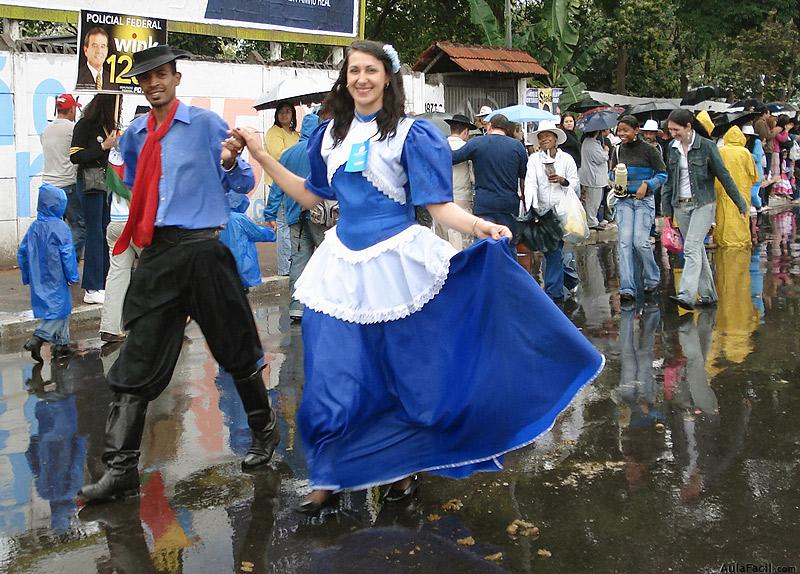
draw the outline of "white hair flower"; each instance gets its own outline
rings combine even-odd
[[[401,64],[399,54],[393,46],[389,44],[384,44],[383,47],[384,52],[385,52],[392,64],[392,72],[397,74],[400,70]]]

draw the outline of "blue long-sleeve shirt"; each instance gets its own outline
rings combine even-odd
[[[618,163],[625,163],[627,167],[628,179],[627,192],[634,195],[644,181],[648,188],[648,193],[652,193],[666,182],[668,176],[664,162],[659,150],[641,139],[637,139],[628,144],[621,144],[612,155],[611,169],[609,173],[610,180],[614,180],[614,169]]]
[[[255,186],[255,179],[250,165],[240,157],[232,170],[226,172],[220,164],[222,141],[228,137],[228,126],[221,117],[210,111],[179,103],[172,125],[161,141],[162,176],[159,185],[159,204],[156,217],[155,227],[174,226],[187,229],[217,228],[228,222],[229,208],[225,192],[247,193]],[[147,136],[147,115],[135,119],[120,139],[120,149],[125,165],[125,185],[133,189],[139,155]]]

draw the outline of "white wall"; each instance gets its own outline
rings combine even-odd
[[[74,91],[78,56],[28,53],[19,55],[0,51],[0,266],[8,267],[15,264],[18,245],[35,215],[43,161],[39,137],[54,114],[54,100],[57,94]],[[183,61],[178,64],[183,77],[177,94],[184,103],[210,109],[218,113],[231,125],[254,127],[263,133],[273,122],[273,111],[259,112],[251,108],[256,98],[281,79],[295,75],[332,83],[338,72],[325,70],[195,61]],[[426,90],[422,74],[404,76],[408,112],[423,113]],[[266,194],[262,170],[255,164],[257,187],[251,194],[251,216],[259,218],[265,206]],[[143,96],[126,95],[123,99],[123,125],[131,119],[136,106],[147,103]],[[85,105],[92,97],[85,93],[79,100]]]

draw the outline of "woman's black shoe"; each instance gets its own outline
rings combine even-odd
[[[306,500],[293,508],[296,512],[308,515],[316,515],[320,513],[320,511],[326,508],[335,506],[338,502],[338,493],[332,493],[327,498],[320,502],[310,500]]]
[[[406,488],[401,490],[391,487],[385,492],[382,498],[384,503],[392,504],[402,502],[413,496],[416,492],[419,486],[419,479],[417,475],[411,476],[411,482]]]

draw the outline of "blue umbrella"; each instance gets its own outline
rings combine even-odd
[[[550,121],[557,122],[559,117],[543,110],[525,105],[514,105],[496,110],[485,119],[488,120],[497,115],[502,115],[512,122],[531,122]]]
[[[577,129],[585,133],[599,131],[614,128],[620,115],[619,112],[607,111],[597,111],[581,117],[576,124]]]

